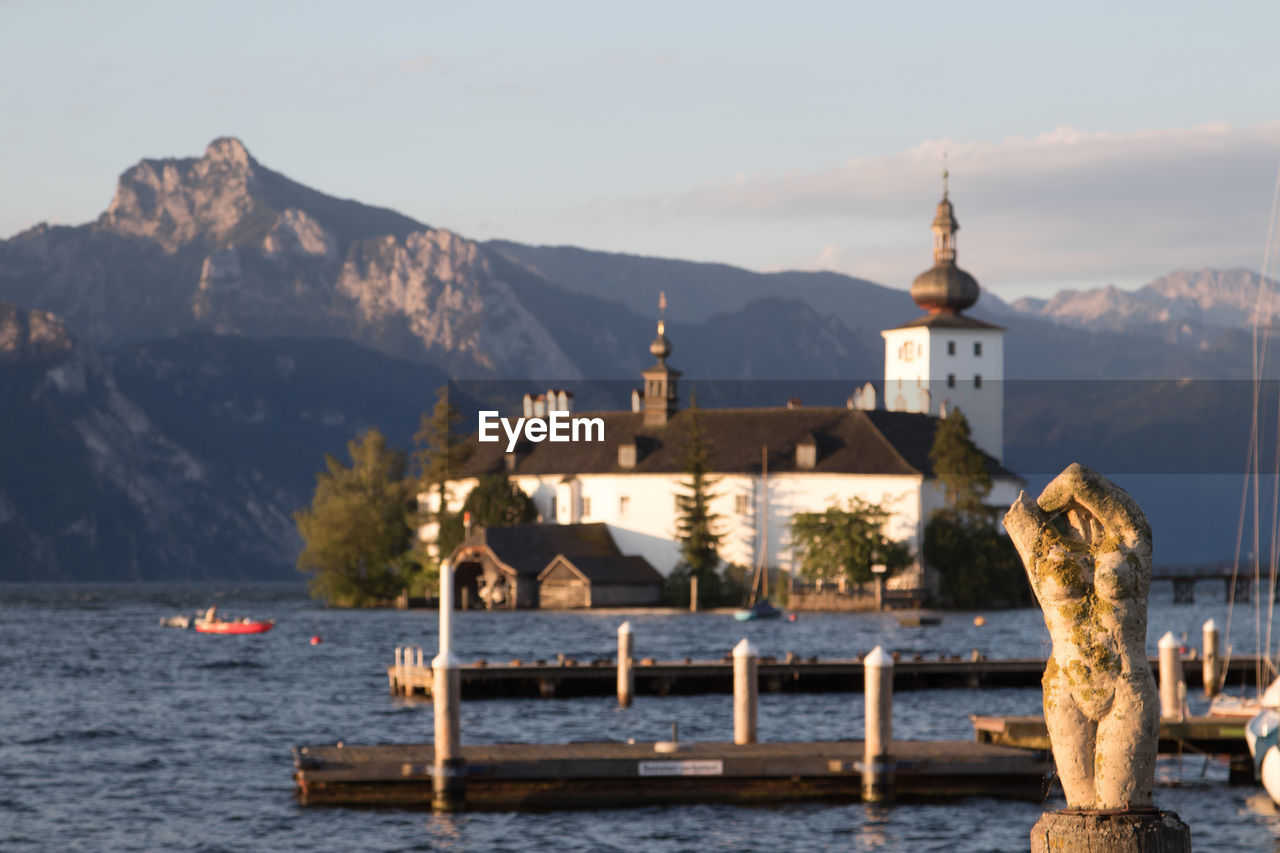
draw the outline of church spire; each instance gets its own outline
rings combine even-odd
[[[663,426],[677,409],[677,382],[681,373],[667,365],[666,360],[672,350],[671,344],[665,334],[665,312],[667,305],[665,292],[661,292],[659,300],[659,318],[657,326],[657,335],[650,345],[649,351],[658,360],[655,365],[642,372],[644,383],[644,425],[649,426]]]
[[[943,195],[938,205],[932,228],[934,236],[934,255],[935,265],[944,264],[954,264],[956,257],[956,239],[955,235],[959,228],[949,196],[949,171],[946,164],[946,156],[944,152]]]

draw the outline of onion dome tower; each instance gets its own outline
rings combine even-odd
[[[949,196],[948,185],[949,171],[943,170],[944,191],[931,227],[934,235],[934,266],[916,277],[910,291],[912,299],[922,308],[931,313],[959,313],[975,304],[980,294],[979,285],[973,276],[956,265],[956,232],[960,229]]]
[[[999,461],[1003,454],[1003,329],[962,313],[976,303],[981,293],[976,278],[956,265],[956,232],[960,229],[948,191],[949,172],[944,169],[942,194],[932,225],[934,266],[916,277],[909,292],[912,298],[927,314],[881,333],[885,340],[885,382],[883,398],[887,409],[941,416],[955,408],[962,410],[970,424],[972,439],[981,449]]]

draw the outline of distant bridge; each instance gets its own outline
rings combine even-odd
[[[1152,570],[1152,581],[1172,581],[1174,589],[1174,603],[1193,603],[1196,581],[1222,581],[1226,587],[1226,596],[1230,599],[1232,595],[1233,564],[1227,560],[1218,562],[1156,565]],[[1251,602],[1253,591],[1253,571],[1252,562],[1246,563],[1242,561],[1235,580],[1234,601]],[[1264,591],[1269,587],[1269,570],[1264,569],[1259,583]],[[1280,602],[1280,584],[1276,591],[1276,600]]]

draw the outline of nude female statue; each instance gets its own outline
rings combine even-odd
[[[1152,548],[1150,527],[1137,503],[1127,493],[1092,470],[1074,463],[1053,480],[1034,503],[1021,493],[1003,521],[1023,561],[1053,641],[1053,650],[1042,681],[1044,711],[1058,772],[1070,808],[1122,809],[1151,808],[1160,710],[1155,683],[1145,648]]]

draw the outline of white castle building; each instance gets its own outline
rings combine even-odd
[[[945,189],[934,222],[934,266],[915,279],[910,294],[926,314],[885,332],[886,368],[882,395],[870,385],[856,391],[845,407],[710,408],[698,410],[709,442],[723,561],[746,566],[756,565],[764,548],[770,569],[793,570],[789,528],[792,515],[845,504],[852,496],[881,505],[892,514],[884,532],[891,538],[908,542],[917,558],[914,566],[889,580],[890,589],[935,592],[936,579],[920,558],[924,527],[945,500],[928,458],[940,414],[959,406],[970,422],[976,444],[987,454],[994,485],[990,503],[1008,506],[1017,496],[1021,481],[1001,466],[1003,410],[1003,329],[963,315],[980,296],[976,279],[956,265],[956,219]],[[665,575],[678,564],[677,496],[684,491],[681,457],[691,415],[679,406],[679,372],[667,363],[673,349],[660,320],[650,351],[656,362],[642,373],[643,389],[635,393],[631,410],[580,413],[604,421],[603,443],[523,442],[507,453],[507,441],[480,443],[473,435],[471,455],[451,488],[452,509],[460,509],[463,498],[485,473],[504,472],[533,499],[544,524],[603,523],[623,554],[641,556]],[[572,395],[550,392],[537,400],[526,399],[526,413],[569,409]]]

